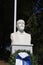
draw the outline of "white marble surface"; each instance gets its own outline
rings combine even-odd
[[[12,47],[12,54],[16,52],[14,51],[21,50],[26,50],[30,51],[31,55],[33,52],[33,44],[29,44],[31,45],[14,45],[10,46]]]
[[[22,33],[21,34],[18,30],[16,33],[12,33],[11,35],[11,39],[12,41],[11,45],[17,44],[18,45],[30,45],[31,43],[31,35],[24,32]]]
[[[17,21],[17,27],[18,31],[14,33],[15,32],[11,33],[11,37],[10,35],[11,40],[12,52],[13,53],[17,50],[29,50],[32,54],[33,50],[32,49],[33,45],[31,43],[31,34],[29,34],[24,31],[25,25],[25,21],[21,19]]]

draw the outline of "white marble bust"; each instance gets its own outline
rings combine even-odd
[[[14,33],[12,33],[10,37],[12,42],[11,45],[30,45],[31,43],[31,35],[27,33],[24,31],[25,25],[25,21],[20,19],[20,20],[17,21],[17,27],[18,31]]]

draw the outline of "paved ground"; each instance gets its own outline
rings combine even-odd
[[[7,65],[9,64],[4,61],[1,61],[0,59],[0,65]]]

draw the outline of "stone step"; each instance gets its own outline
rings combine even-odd
[[[4,61],[1,61],[0,59],[0,65],[8,65],[8,63]]]

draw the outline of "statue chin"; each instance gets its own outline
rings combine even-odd
[[[22,29],[18,30],[22,33],[24,32],[24,29]]]

